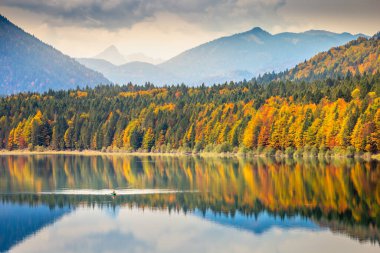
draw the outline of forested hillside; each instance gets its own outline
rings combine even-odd
[[[301,80],[310,81],[318,79],[322,79],[331,78],[335,79],[349,75],[375,74],[380,72],[380,32],[369,39],[361,37],[342,46],[332,48],[326,52],[319,53],[310,59],[297,65],[288,71],[282,72],[278,74],[266,74],[256,80],[260,82],[267,82],[271,80]]]
[[[311,83],[297,82],[273,82],[262,86],[254,82],[233,83],[209,87],[190,88],[185,86],[176,86],[159,88],[152,86],[100,86],[94,89],[62,91],[52,91],[42,94],[19,94],[0,99],[0,142],[2,148],[13,149],[33,148],[39,146],[56,150],[90,149],[97,150],[105,149],[134,151],[138,150],[167,152],[175,150],[196,151],[214,151],[219,152],[256,150],[272,153],[278,150],[282,152],[291,153],[297,149],[298,154],[314,154],[342,150],[349,152],[379,152],[380,146],[380,73],[335,80],[316,81]]]

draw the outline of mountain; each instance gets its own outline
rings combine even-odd
[[[304,79],[309,80],[327,78],[325,77],[335,78],[338,76],[344,76],[349,72],[354,75],[366,73],[371,74],[380,73],[380,42],[379,33],[368,39],[367,38],[361,37],[342,46],[332,48],[326,52],[319,53],[307,61],[304,62],[297,65],[286,73],[286,79]]]
[[[144,54],[140,53],[134,53],[136,54],[131,54],[126,56],[126,61],[127,63],[132,62],[143,62],[147,63],[154,64],[154,65],[162,63],[163,61],[165,61],[160,58],[156,58],[150,57]]]
[[[78,63],[78,62],[39,40],[16,26],[0,14],[0,94],[11,94],[16,92],[35,91],[45,91],[49,89],[66,89],[89,85],[92,86],[97,84],[110,82],[104,76],[99,73],[89,69]]]
[[[163,62],[163,60],[159,58],[153,58],[146,55],[142,53],[136,53],[125,56],[122,54],[120,52],[114,45],[111,45],[103,51],[97,55],[91,58],[80,58],[83,60],[90,60],[95,59],[100,60],[104,60],[117,66],[132,62],[141,62],[153,64],[158,64]]]
[[[318,30],[312,30],[301,33],[281,33],[273,35],[257,27],[249,31],[217,39],[188,50],[169,60],[155,66],[138,64],[124,65],[123,68],[115,68],[110,72],[107,62],[102,66],[98,63],[90,63],[89,60],[80,59],[81,63],[102,73],[111,80],[118,83],[133,82],[137,80],[137,84],[143,84],[147,81],[159,84],[171,84],[184,83],[190,85],[221,83],[231,81],[239,81],[245,79],[250,79],[261,74],[274,71],[278,72],[288,69],[320,52],[325,51],[332,47],[342,45],[363,35],[359,34],[353,35],[345,32],[341,34]],[[108,51],[116,53],[116,48],[112,47]]]
[[[159,65],[162,68],[169,72],[174,73],[181,78],[176,81],[192,84],[199,84],[205,80],[212,78],[213,82],[223,82],[233,80],[241,80],[242,77],[251,78],[265,72],[282,71],[292,67],[298,63],[332,47],[344,44],[359,37],[345,32],[340,34],[325,31],[313,30],[300,33],[281,33],[273,35],[257,27],[249,31],[242,33],[220,38],[189,50]],[[229,79],[226,79],[226,73],[246,73],[243,75],[227,75]]]
[[[119,66],[118,71],[122,78],[126,76],[128,81],[134,83],[143,84],[147,82],[150,82],[159,86],[167,84],[171,84],[175,82],[176,78],[174,75],[155,65],[149,63],[141,62],[131,62],[126,64]]]
[[[105,60],[100,59],[82,58],[78,58],[77,61],[89,68],[99,72],[103,73],[105,77],[117,84],[124,84],[130,82],[137,84],[144,85],[147,81],[153,83],[157,85],[161,85],[170,84],[175,82],[177,78],[172,74],[157,66],[149,63],[136,61],[117,66]]]
[[[105,77],[114,82],[116,82],[114,77],[109,73],[112,73],[117,67],[117,66],[108,61],[103,59],[85,58],[76,58],[76,61],[89,68],[99,72],[103,74]]]
[[[280,218],[266,212],[261,212],[258,216],[254,216],[248,217],[240,212],[236,212],[233,217],[225,215],[216,214],[211,211],[202,212],[197,209],[193,214],[196,216],[223,226],[235,228],[259,235],[267,232],[274,228],[277,228],[285,230],[297,229],[310,230],[320,230],[318,226],[310,220],[304,218],[300,216],[288,217]]]
[[[4,202],[0,204],[0,252],[6,252],[22,241],[35,234],[42,229],[55,223],[55,222],[71,212],[71,210],[67,207],[59,207],[52,209],[48,205],[30,206],[26,204],[12,204]]]
[[[126,59],[113,44],[97,55],[91,58],[96,59],[98,59],[105,60],[115,65],[119,65],[124,64],[128,61]]]

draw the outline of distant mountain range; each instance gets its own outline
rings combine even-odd
[[[115,45],[111,45],[103,51],[97,55],[91,58],[87,58],[87,59],[104,60],[117,66],[124,65],[124,64],[137,61],[147,63],[154,64],[158,64],[164,61],[162,59],[154,58],[145,55],[141,53],[130,54],[130,55],[125,56],[119,52]]]
[[[238,81],[244,78],[249,79],[262,73],[276,71],[282,71],[292,67],[296,64],[309,58],[319,52],[325,51],[334,46],[341,45],[360,36],[347,33],[338,34],[324,31],[309,31],[301,33],[282,33],[273,35],[259,28],[255,28],[246,32],[218,39],[189,50],[160,65],[164,69],[178,75],[189,82],[196,84],[211,79],[211,82],[220,82],[229,81],[224,78],[225,74],[230,74],[230,80]]]
[[[119,65],[127,63],[125,58],[118,50],[114,45],[112,45],[97,55],[92,58],[94,59],[99,60],[104,60],[115,65]]]
[[[319,68],[315,73],[330,71],[324,69],[324,64],[328,65],[330,69],[334,66],[345,68],[341,63],[350,64],[341,58],[347,58],[351,54],[349,61],[356,63],[364,57],[369,57],[373,61],[378,53],[375,45],[375,51],[358,58],[357,52],[349,51],[343,55],[344,47],[338,47],[313,58],[309,61],[305,60],[319,53],[365,36],[361,34],[337,33],[313,30],[301,33],[281,33],[273,35],[257,27],[249,31],[217,39],[188,50],[169,60],[156,65],[143,61],[148,61],[144,55],[123,56],[114,45],[92,58],[72,59],[17,27],[5,18],[0,15],[0,94],[9,94],[22,91],[45,91],[49,89],[67,89],[87,85],[92,86],[103,83],[111,83],[124,84],[130,82],[137,84],[144,84],[149,81],[157,86],[184,83],[188,85],[199,85],[203,83],[207,85],[232,81],[249,80],[261,74],[274,71],[278,72],[287,70],[301,62],[297,67],[297,71],[293,70],[285,72],[295,78],[307,75],[306,71],[320,61]],[[373,71],[379,65],[378,60],[371,63],[378,65],[370,67],[362,62],[358,63],[358,69],[367,69]],[[360,39],[352,45],[370,43],[371,40]],[[141,60],[129,62],[129,60]]]
[[[93,62],[93,59],[77,59],[84,65],[102,73],[112,81],[121,84],[131,81],[138,84],[143,84],[148,81],[152,82],[158,85],[178,83],[184,83],[190,85],[199,85],[203,82],[207,85],[229,81],[237,81],[254,77],[265,72],[282,71],[288,69],[320,52],[325,51],[332,47],[342,45],[361,36],[367,37],[363,34],[335,33],[325,31],[313,30],[301,33],[281,33],[273,35],[257,27],[249,31],[217,39],[186,51],[171,59],[155,66],[151,64],[133,64],[120,66],[114,66],[111,71],[109,63]],[[134,72],[133,76],[126,75]],[[115,52],[114,48],[109,50]]]
[[[224,215],[216,214],[210,211],[203,212],[196,210],[193,214],[196,216],[221,225],[238,229],[246,231],[251,233],[260,235],[266,233],[272,229],[277,228],[285,230],[295,229],[312,230],[320,230],[319,226],[313,222],[313,221],[300,216],[288,217],[277,217],[267,212],[262,212],[256,217],[248,217],[240,212],[236,212],[233,217],[231,217]]]
[[[143,84],[147,82],[153,83],[157,85],[167,84],[171,84],[176,82],[178,78],[170,73],[166,71],[158,66],[149,63],[143,62],[132,62],[128,63],[118,66],[111,63],[105,60],[101,59],[81,58],[76,59],[76,60],[87,67],[100,72],[104,74],[107,78],[115,83],[120,84],[124,84],[130,82],[136,84]]]
[[[0,15],[0,94],[9,94],[18,92],[33,91],[46,91],[49,89],[65,89],[74,88],[78,86],[92,86],[103,83],[111,82],[101,74],[80,64],[75,60],[63,54],[57,50],[34,37],[13,24],[4,17]]]

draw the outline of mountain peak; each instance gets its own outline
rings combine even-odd
[[[126,61],[125,57],[121,54],[115,45],[112,45],[108,47],[107,48],[97,55],[92,58],[101,59],[102,59],[110,62],[116,65],[120,65],[125,63]]]
[[[376,32],[378,33],[374,34],[372,38],[375,39],[379,40],[380,38],[380,32]]]
[[[100,56],[104,54],[117,54],[121,55],[119,51],[115,45],[112,45],[110,46],[105,49],[95,57]]]
[[[112,45],[110,46],[103,51],[113,51],[119,53],[119,51],[115,45]]]
[[[250,32],[266,32],[260,27],[255,27],[251,29]]]
[[[269,32],[266,31],[259,27],[255,27],[245,32],[240,33],[230,36],[233,37],[244,37],[242,38],[249,37],[253,37],[259,39],[264,39],[264,38],[272,36]]]
[[[269,35],[271,34],[259,27],[255,27],[250,30],[245,33],[247,33],[257,35]]]

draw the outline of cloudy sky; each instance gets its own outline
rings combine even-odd
[[[380,30],[380,0],[106,0],[0,0],[0,13],[25,30],[67,54],[76,57],[88,57],[93,56],[112,44],[119,48],[123,54],[142,53],[152,57],[167,59],[187,49],[219,37],[245,31],[258,26],[272,33],[277,33],[287,31],[298,32],[313,29],[322,29],[337,32],[364,33],[370,35]]]

